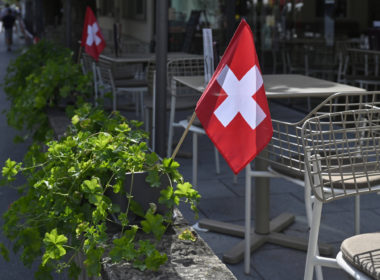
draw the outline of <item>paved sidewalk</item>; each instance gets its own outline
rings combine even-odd
[[[14,160],[18,161],[22,160],[28,146],[28,143],[14,143],[13,140],[14,136],[18,135],[18,131],[15,130],[7,125],[6,117],[4,114],[0,114],[0,163],[1,169],[6,159],[10,157]],[[14,34],[14,43],[12,47],[12,51],[8,53],[4,40],[4,32],[0,32],[0,37],[0,112],[9,107],[9,103],[6,99],[3,87],[4,77],[6,73],[6,69],[10,61],[16,57],[18,49],[24,44],[24,40],[20,39],[17,34]],[[11,249],[10,252],[10,262],[6,262],[0,255],[0,280],[10,280],[33,279],[35,267],[31,269],[26,268],[22,263],[19,257],[13,254]],[[6,211],[10,203],[17,199],[18,195],[17,191],[8,187],[2,186],[0,189],[0,217]],[[10,250],[11,246],[8,240],[3,236],[0,230],[0,242],[3,242]],[[0,220],[0,226],[3,223],[2,218]]]
[[[237,185],[233,181],[233,173],[221,157],[221,174],[216,176],[215,169],[213,145],[206,135],[198,138],[199,139],[199,171],[197,187],[202,196],[201,202],[199,206],[200,218],[205,218],[234,223],[238,225],[244,225],[245,201],[245,171],[239,173]],[[251,275],[245,275],[243,262],[228,266],[238,279],[279,280],[286,280],[303,279],[304,269],[306,258],[306,252],[286,248],[276,245],[266,244],[252,254],[251,263]],[[285,180],[276,178],[271,180],[270,217],[273,218],[283,212],[289,212],[294,214],[296,219],[294,223],[285,230],[287,234],[308,239],[308,230],[306,216],[304,207],[303,188]],[[347,199],[324,206],[320,238],[325,243],[332,244],[338,253],[341,240],[354,234],[353,215],[354,203],[353,199]],[[380,231],[380,196],[376,194],[361,196],[361,228],[363,232]],[[224,252],[232,247],[243,239],[212,232],[198,232],[207,243],[221,259]],[[270,107],[274,119],[299,120],[304,116],[298,112],[287,107],[271,102]],[[187,180],[191,181],[192,167],[192,159],[177,158],[181,165],[181,171]],[[345,273],[337,269],[323,268],[325,279],[348,279]],[[191,152],[191,135],[188,135],[181,151]],[[185,216],[192,224],[196,222],[192,214],[187,209],[181,209]],[[255,217],[254,205],[252,205],[252,217]],[[183,131],[178,130],[177,137]],[[255,194],[253,189],[253,204]]]

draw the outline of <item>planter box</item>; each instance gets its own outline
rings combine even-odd
[[[106,193],[111,199],[113,203],[115,203],[119,205],[122,212],[125,212],[128,204],[128,200],[126,194],[130,192],[132,177],[133,175],[133,181],[132,192],[133,200],[137,202],[143,208],[144,212],[148,210],[150,206],[150,203],[155,203],[157,206],[157,212],[161,214],[165,214],[168,210],[166,206],[158,203],[160,195],[160,191],[167,188],[170,183],[168,177],[165,175],[161,176],[161,187],[151,187],[149,183],[145,181],[147,176],[148,176],[148,172],[137,172],[133,174],[131,173],[127,173],[126,179],[124,183],[124,190],[120,193],[116,194],[111,190]]]

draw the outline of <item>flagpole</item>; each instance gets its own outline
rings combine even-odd
[[[185,138],[191,126],[195,119],[196,115],[195,111],[194,111],[188,124],[177,145],[175,149],[172,154],[171,158],[174,160],[179,150],[182,145]]]

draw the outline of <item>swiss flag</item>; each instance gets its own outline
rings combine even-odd
[[[106,46],[105,41],[102,35],[94,14],[90,7],[87,6],[84,24],[82,35],[81,46],[85,48],[85,52],[92,56],[97,61],[100,54]]]
[[[273,130],[259,63],[256,52],[252,32],[246,21],[242,20],[235,33],[209,83],[197,104],[195,111],[207,134],[236,175],[262,151],[272,138]]]

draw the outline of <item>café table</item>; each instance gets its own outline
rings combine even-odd
[[[104,62],[110,65],[111,70],[114,75],[116,79],[123,79],[125,75],[123,68],[127,67],[131,67],[136,68],[136,65],[142,65],[143,67],[150,64],[154,64],[156,60],[156,53],[128,53],[121,56],[110,55],[102,54],[98,57],[100,62]],[[167,52],[167,62],[177,59],[203,59],[203,55],[186,53],[182,52]],[[140,73],[142,78],[144,76],[142,68],[141,67]]]
[[[255,224],[255,229],[250,230],[251,196],[250,183],[246,185],[246,227],[242,226],[213,220],[205,219],[199,221],[199,227],[213,231],[240,237],[244,237],[250,233],[250,238],[242,241],[228,251],[224,253],[223,260],[228,263],[238,263],[244,258],[244,252],[252,252],[268,242],[287,247],[302,250],[307,250],[307,240],[280,233],[294,222],[294,215],[287,213],[283,213],[271,220],[269,214],[269,178],[266,170],[267,162],[261,158],[255,158],[255,189],[256,193],[255,200],[256,213]],[[364,91],[363,89],[351,86],[297,74],[273,74],[271,75],[263,75],[263,80],[267,98],[269,99],[290,98],[327,97],[338,92],[351,92]],[[203,92],[206,87],[203,76],[188,76],[186,77],[173,77],[174,81],[198,91]],[[319,249],[322,254],[328,255],[332,253],[332,247],[324,244],[320,244]],[[186,127],[189,121],[186,120],[181,122],[182,126]],[[192,129],[193,134],[200,134],[200,130]],[[246,263],[246,271],[248,274],[249,270]],[[193,151],[194,155],[198,151]],[[193,168],[197,165],[193,163]]]
[[[148,63],[155,62],[156,58],[156,54],[154,53],[132,53],[128,54],[123,54],[123,56],[117,57],[112,55],[108,55],[100,54],[99,58],[109,62],[117,64],[134,63]],[[191,58],[203,58],[203,55],[186,53],[182,52],[168,52],[167,57],[168,61],[173,59],[177,59],[182,58],[182,59]]]

